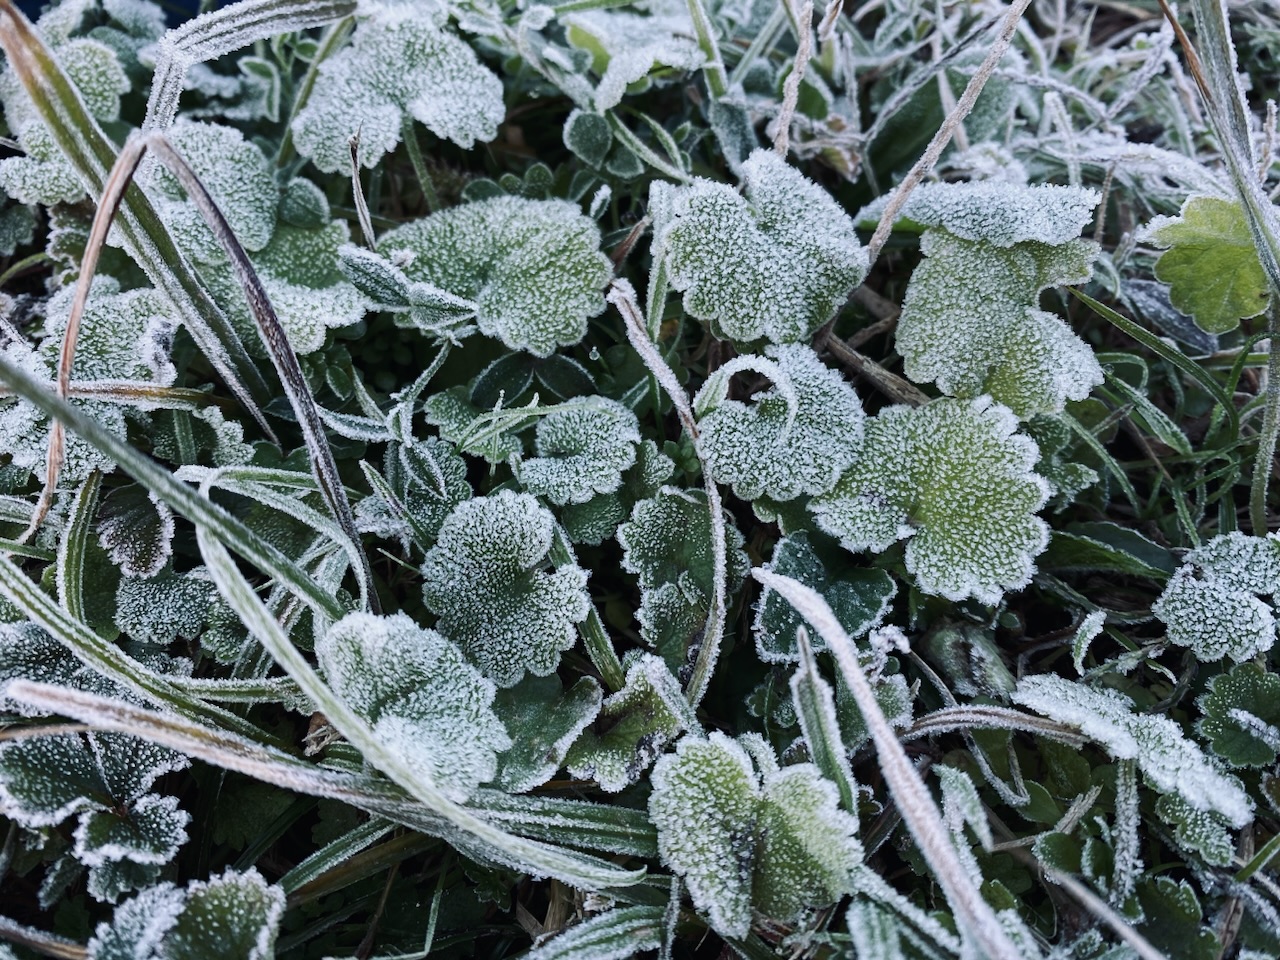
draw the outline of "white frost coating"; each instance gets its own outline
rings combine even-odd
[[[191,820],[190,815],[179,808],[177,797],[147,794],[134,801],[124,817],[115,811],[88,811],[82,815],[74,832],[74,854],[77,860],[92,868],[113,862],[161,865],[170,861],[188,837],[186,828]]]
[[[716,370],[695,397],[694,408],[699,417],[698,449],[718,482],[732,484],[735,495],[749,501],[765,495],[776,501],[788,501],[804,494],[815,495],[831,490],[842,473],[859,457],[865,418],[858,396],[838,372],[828,368],[806,344],[768,346],[764,352],[771,362],[762,371],[774,381],[773,387],[753,397],[748,403],[726,398],[732,375],[744,368],[756,369],[750,357],[740,358]]]
[[[1134,759],[1150,785],[1161,793],[1177,792],[1194,809],[1219,813],[1238,829],[1253,820],[1253,803],[1236,778],[1217,769],[1193,742],[1185,737],[1176,722],[1164,716],[1132,713],[1133,701],[1115,690],[1093,688],[1055,676],[1025,677],[1011,695],[1013,701],[1056,721],[1075,726],[1118,759]]]
[[[1199,660],[1212,663],[1226,657],[1241,663],[1271,649],[1276,640],[1276,623],[1272,606],[1259,597],[1274,595],[1280,588],[1280,539],[1273,535],[1262,538],[1235,532],[1219,536],[1188,554],[1151,610],[1165,624],[1169,642],[1190,648]]]
[[[863,860],[856,819],[838,808],[838,790],[811,763],[765,769],[761,778],[743,746],[716,731],[707,739],[685,737],[675,753],[662,757],[654,767],[649,812],[658,832],[659,851],[664,863],[684,878],[696,906],[722,935],[743,937],[749,932],[754,911],[784,923],[795,920],[805,908],[829,904],[851,889],[853,872]]]
[[[111,921],[99,924],[87,946],[89,960],[151,960],[159,956],[165,936],[176,923],[183,909],[185,898],[184,891],[167,882],[146,889],[116,909]]]
[[[1040,292],[1051,286],[1088,280],[1099,247],[1091,241],[1071,239],[1053,247],[1034,239],[1009,245],[959,237],[942,230],[929,230],[920,241],[925,258],[912,275],[895,339],[907,376],[917,383],[937,382],[939,388],[952,396],[976,396],[985,393],[1014,410],[1020,418],[1061,412],[1067,399],[1082,400],[1105,378],[1091,348],[1057,315],[1038,309]],[[993,207],[992,216],[1005,212]]]
[[[456,646],[434,631],[421,628],[402,612],[388,618],[353,612],[334,624],[316,644],[316,656],[334,692],[368,722],[383,745],[423,772],[450,798],[463,803],[478,784],[491,780],[497,769],[497,754],[511,746],[511,739],[491,708],[496,688],[465,660]]]
[[[868,421],[862,456],[830,492],[814,499],[810,505],[820,527],[852,551],[882,551],[898,540],[907,539],[906,565],[923,591],[958,601],[972,597],[986,604],[997,604],[1004,591],[1026,587],[1034,571],[1033,559],[1048,544],[1048,526],[1035,515],[1050,495],[1046,481],[1032,471],[1040,456],[1035,441],[1017,433],[1018,422],[1010,411],[984,396],[971,401],[942,399],[921,407],[893,406]]]
[[[974,183],[942,183],[923,185],[912,192],[899,217],[927,227],[939,227],[960,238],[1005,247],[1028,241],[1059,246],[1079,237],[1101,200],[1100,192],[1077,187],[1040,184],[1030,186],[1006,182],[981,181]],[[856,218],[859,223],[875,223],[891,198],[891,193],[863,209]]]
[[[415,256],[402,270],[410,280],[430,283],[452,295],[476,303],[476,320],[482,333],[501,339],[508,347],[546,357],[559,347],[576,344],[586,334],[587,320],[604,310],[603,290],[612,275],[612,263],[600,250],[600,228],[575,205],[564,200],[537,200],[508,195],[454,207],[389,231],[379,240],[378,251],[387,257],[405,249]]]
[[[852,220],[827,193],[769,150],[756,150],[743,164],[745,196],[727,185],[700,178],[682,188],[655,181],[650,194],[650,211],[654,225],[654,256],[665,259],[672,288],[684,292],[684,307],[692,316],[709,323],[716,334],[743,344],[765,338],[777,343],[803,341],[826,322],[867,272],[867,254],[858,242]]]
[[[623,473],[635,463],[637,447],[642,440],[635,414],[619,402],[601,396],[568,402],[562,408],[539,419],[534,436],[538,457],[521,463],[519,473],[520,481],[529,492],[546,497],[555,504],[584,503],[595,495],[613,493],[621,487]]]
[[[492,141],[505,114],[502,82],[482,63],[467,43],[443,29],[444,11],[433,4],[382,7],[357,26],[350,44],[323,63],[310,97],[293,122],[296,147],[326,173],[344,170],[351,164],[347,138],[359,131],[361,163],[372,168],[399,143],[405,113],[422,123],[436,135],[469,149],[476,140]]]
[[[552,673],[559,661],[561,652],[575,645],[577,624],[586,619],[591,605],[586,590],[587,573],[574,563],[547,573],[539,568],[551,550],[555,519],[534,497],[505,490],[491,496],[469,500],[454,508],[442,525],[436,546],[427,553],[422,567],[426,605],[441,617],[436,628],[459,644],[487,677],[503,688],[516,684],[527,671],[540,677]]]
[[[1085,616],[1075,633],[1072,644],[1073,665],[1077,672],[1083,674],[1084,670],[1083,662],[1090,642],[1102,633],[1106,615],[1103,610],[1095,610]]]

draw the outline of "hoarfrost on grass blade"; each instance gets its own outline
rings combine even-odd
[[[1280,591],[1280,539],[1273,535],[1262,538],[1235,532],[1217,536],[1203,546],[1189,553],[1153,606],[1151,611],[1165,624],[1169,642],[1189,648],[1200,661],[1213,662],[1227,657],[1241,663],[1269,650],[1276,641],[1276,624],[1272,606],[1260,598]]]
[[[442,525],[437,544],[427,553],[422,567],[426,605],[439,616],[438,630],[459,644],[485,675],[504,688],[516,684],[527,671],[541,677],[555,670],[562,652],[575,645],[577,625],[587,617],[591,604],[585,588],[588,574],[574,563],[547,573],[540,568],[548,556],[554,537],[554,518],[534,497],[505,490],[492,495],[467,501],[454,508]]]
[[[473,302],[480,332],[500,339],[507,347],[547,357],[559,347],[577,344],[587,332],[587,320],[604,310],[603,291],[612,274],[612,263],[600,250],[600,229],[573,204],[562,200],[537,200],[505,195],[454,207],[391,230],[380,238],[377,250],[388,257],[405,250],[413,256],[402,272],[412,281],[429,284],[454,297]],[[415,326],[412,312],[406,322]]]
[[[1253,802],[1236,778],[1217,769],[1192,741],[1188,740],[1174,721],[1165,716],[1133,713],[1133,701],[1115,690],[1091,688],[1053,675],[1024,677],[1011,695],[1013,701],[1045,716],[1076,727],[1118,759],[1134,759],[1150,785],[1161,793],[1177,792],[1193,809],[1217,813],[1238,829],[1253,820]]]
[[[321,170],[330,174],[347,169],[351,159],[347,139],[359,131],[363,165],[373,167],[399,144],[405,114],[423,123],[432,133],[468,149],[476,140],[491,141],[506,113],[501,82],[479,59],[469,45],[445,29],[446,10],[432,3],[369,8],[372,15],[360,22],[349,44],[322,64],[311,96],[292,124],[296,146]]]
[[[940,399],[922,407],[892,406],[868,421],[862,456],[830,492],[814,499],[809,506],[822,530],[839,538],[846,549],[883,551],[898,540],[907,539],[906,565],[923,591],[958,601],[971,597],[995,605],[1006,589],[1019,589],[1029,583],[1034,567],[1033,558],[1048,544],[1048,526],[1034,515],[1048,498],[1048,484],[1032,471],[1039,455],[1034,440],[1018,434],[1014,414],[984,396],[973,400]]]
[[[816,495],[832,489],[842,472],[859,457],[865,416],[856,393],[838,372],[826,367],[806,344],[765,347],[764,358],[740,357],[718,368],[707,380],[694,399],[694,409],[699,418],[698,448],[718,482],[732,484],[735,495],[749,501],[765,495],[774,501],[788,501],[803,494]],[[727,398],[732,377],[743,370],[763,374],[773,381],[772,388],[754,396],[749,403]]]
[[[458,802],[464,802],[478,784],[492,780],[497,770],[497,755],[511,746],[512,741],[491,708],[496,688],[475,669],[449,640],[432,630],[422,629],[403,613],[385,617],[353,612],[336,623],[315,643],[318,660],[333,691],[368,723],[385,748],[396,752],[404,762],[421,770],[445,795]]]
[[[779,344],[804,340],[826,322],[865,275],[869,265],[850,218],[823,189],[805,177],[772,152],[760,149],[743,162],[744,195],[725,184],[699,178],[686,187],[654,182],[649,196],[654,228],[653,255],[666,263],[671,287],[684,293],[685,310],[710,325],[716,335],[744,344],[766,339]]]

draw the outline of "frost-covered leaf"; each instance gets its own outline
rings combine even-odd
[[[744,747],[716,731],[707,739],[685,737],[674,754],[663,757],[655,767],[649,810],[657,829],[662,862],[684,878],[696,905],[716,930],[726,936],[746,936],[755,911],[783,923],[795,920],[805,908],[829,904],[851,889],[850,878],[862,859],[856,819],[838,809],[838,792],[810,763],[778,769],[767,756],[765,768],[758,772]]]
[[[555,504],[584,503],[596,495],[613,493],[621,486],[623,473],[635,463],[637,446],[641,439],[635,414],[620,403],[600,396],[569,403],[539,419],[535,431],[536,457],[521,463],[519,474],[521,482],[530,493],[545,497]]]
[[[103,498],[98,521],[98,534],[101,545],[125,577],[149,578],[156,575],[168,562],[172,554],[172,540],[175,526],[173,514],[169,507],[139,484],[128,484],[111,489]]]
[[[511,793],[526,793],[550,779],[565,761],[569,749],[600,711],[602,694],[599,684],[591,677],[582,677],[566,692],[558,676],[527,677],[514,687],[499,691],[494,703],[494,710],[512,739],[512,746],[501,755],[495,784]]]
[[[1202,329],[1210,333],[1223,333],[1236,329],[1240,320],[1260,315],[1270,303],[1270,289],[1244,213],[1237,201],[1205,196],[1193,196],[1186,200],[1178,218],[1160,217],[1147,226],[1146,238],[1167,249],[1156,262],[1155,271],[1157,278],[1170,285],[1169,298],[1173,306],[1183,313],[1191,315]]]
[[[350,708],[367,721],[383,747],[414,768],[420,770],[445,793],[460,802],[465,800],[479,783],[490,781],[497,770],[497,755],[513,743],[492,709],[495,687],[470,664],[454,644],[436,632],[419,627],[403,612],[387,617],[352,612],[333,625],[316,643],[316,656],[332,689]]]
[[[572,926],[536,947],[524,956],[526,960],[625,960],[659,948],[663,944],[665,928],[664,912],[660,907],[644,906],[626,906],[613,909]]]
[[[454,207],[389,231],[379,240],[378,251],[389,256],[407,250],[413,258],[402,270],[411,281],[429,284],[457,298],[473,302],[480,332],[502,340],[507,347],[546,357],[558,347],[576,344],[586,333],[587,320],[604,309],[603,289],[612,275],[612,264],[600,250],[600,229],[573,204],[562,200],[536,200],[512,196],[502,196]]]
[[[204,624],[217,590],[202,567],[189,572],[178,574],[170,569],[150,578],[127,576],[122,577],[117,590],[115,622],[120,631],[137,641],[161,647],[167,646],[180,637],[189,640],[196,638]]]
[[[653,440],[645,439],[636,448],[636,463],[623,474],[621,487],[614,493],[600,494],[580,504],[568,504],[561,510],[560,519],[571,541],[578,543],[598,544],[614,536],[619,524],[626,519],[637,502],[653,497],[665,482],[669,480],[674,469],[674,462],[661,451]]]
[[[75,856],[85,865],[93,867],[124,860],[137,864],[163,864],[170,861],[187,838],[186,828],[191,816],[179,809],[177,797],[146,794],[132,803],[127,810],[89,810],[82,815],[75,831]]]
[[[825,366],[806,344],[765,347],[765,358],[741,357],[715,370],[694,399],[694,409],[699,418],[698,447],[717,482],[732,484],[735,495],[747,501],[764,495],[775,501],[788,501],[803,494],[816,495],[832,489],[839,477],[859,456],[865,417],[856,392],[839,373]],[[745,403],[727,398],[732,375],[746,370],[764,374],[774,385]]]
[[[296,147],[323,171],[331,173],[347,169],[350,163],[348,138],[359,131],[363,165],[373,167],[399,143],[406,114],[424,124],[434,134],[468,149],[476,140],[491,141],[506,113],[501,81],[483,64],[468,44],[444,28],[445,9],[432,3],[376,7],[372,16],[359,23],[349,44],[322,64],[311,96],[292,123]]]
[[[101,276],[95,279],[82,319],[72,371],[73,380],[119,379],[171,384],[176,376],[168,355],[176,323],[159,292],[149,288],[121,291],[119,282],[109,277]],[[70,314],[75,290],[67,286],[51,297],[47,309],[46,336],[40,351],[51,361],[57,356]]]
[[[908,377],[919,383],[934,382],[947,394],[970,397],[988,393],[1023,418],[1062,411],[1066,399],[1081,400],[1104,378],[1091,349],[1058,316],[1039,309],[1040,292],[1051,286],[1088,280],[1098,246],[1091,241],[1061,238],[1056,245],[1034,238],[1006,244],[983,238],[973,239],[941,229],[929,229],[921,240],[922,262],[912,274],[895,340]],[[1065,222],[1069,229],[996,232],[998,237],[1032,234],[1076,236],[1090,212],[1086,209],[1083,216]],[[1015,210],[1003,221],[1004,208],[998,204],[984,215],[1006,227],[1019,222]],[[976,208],[981,197],[965,198]],[[960,226],[977,226],[962,219]]]
[[[22,203],[9,203],[0,191],[0,256],[9,257],[20,247],[30,243],[33,239],[36,220],[33,208]]]
[[[1018,589],[1030,582],[1034,557],[1047,545],[1047,525],[1034,515],[1048,497],[1047,483],[1032,471],[1039,455],[1034,441],[1017,433],[1017,421],[1007,409],[982,396],[972,401],[942,399],[918,408],[894,405],[868,421],[862,455],[831,492],[815,498],[809,506],[822,530],[839,538],[846,549],[882,551],[898,540],[907,539],[906,565],[922,590],[958,601],[970,597],[994,605],[1006,589]]]
[[[867,256],[857,239],[852,221],[826,192],[770,151],[757,150],[743,164],[745,196],[727,185],[701,179],[685,187],[656,182],[651,186],[650,213],[654,222],[654,254],[665,261],[672,288],[684,292],[684,307],[692,316],[709,323],[716,335],[742,344],[767,339],[779,344],[805,340],[830,317],[867,272]]]
[[[1151,610],[1166,626],[1169,642],[1190,648],[1199,660],[1210,663],[1228,657],[1240,663],[1272,648],[1276,638],[1276,624],[1272,607],[1258,596],[1270,596],[1280,589],[1280,540],[1273,535],[1262,539],[1235,532],[1219,536],[1188,554],[1183,565],[1174,574]]]
[[[422,406],[426,422],[438,428],[441,439],[453,444],[460,452],[484,457],[490,464],[505,463],[512,455],[522,451],[522,442],[513,431],[489,424],[482,425],[479,421],[489,412],[473,405],[469,400],[470,389],[464,385],[434,393]]]
[[[1212,677],[1209,682],[1208,692],[1196,702],[1204,717],[1197,724],[1198,732],[1207,740],[1214,754],[1222,758],[1235,767],[1259,767],[1271,764],[1280,752],[1280,676],[1264,670],[1254,663],[1242,663],[1233,667],[1230,672]]]
[[[275,940],[285,905],[285,893],[281,887],[268,884],[255,869],[241,874],[229,869],[222,874],[180,889],[166,882],[150,888],[119,907],[110,922],[99,924],[88,946],[88,960],[227,960],[232,957],[245,960],[270,960],[274,955]]]
[[[481,671],[501,687],[514,686],[527,671],[539,677],[553,672],[563,651],[572,647],[576,639],[575,625],[585,619],[591,606],[586,590],[587,573],[574,563],[547,573],[543,568],[553,542],[555,519],[534,497],[505,490],[486,497],[469,500],[454,508],[442,525],[436,546],[426,554],[423,565],[424,593],[428,608],[439,615],[438,630],[459,644]]]
[[[0,691],[9,680],[22,679],[65,686],[78,686],[87,669],[60,643],[45,630],[32,622],[0,623]],[[0,711],[25,716],[39,716],[39,712],[24,703],[0,696]]]
[[[650,654],[642,654],[629,664],[623,689],[605,699],[592,728],[584,731],[569,751],[565,764],[572,775],[580,779],[593,780],[606,792],[617,792],[636,782],[658,755],[682,732],[698,730],[699,724],[678,682],[661,658]]]
[[[1174,828],[1176,840],[1179,845],[1203,858],[1206,863],[1223,867],[1231,865],[1235,852],[1235,843],[1228,825],[1224,818],[1219,814],[1194,808],[1179,794],[1164,794],[1156,801],[1156,812],[1166,824]]]
[[[1097,689],[1050,675],[1024,677],[1011,696],[1014,701],[1049,718],[1078,727],[1083,734],[1102,745],[1116,759],[1134,759],[1150,785],[1160,793],[1178,793],[1193,809],[1221,814],[1232,826],[1241,827],[1253,820],[1253,804],[1237,779],[1218,770],[1170,718],[1161,715],[1132,713],[1133,701],[1115,690]]]
[[[765,567],[770,571],[793,578],[821,593],[850,637],[857,638],[879,624],[886,614],[898,588],[892,579],[884,570],[850,569],[835,575],[830,573],[814,549],[808,532],[800,531],[782,540],[775,546],[772,561]],[[761,592],[753,625],[758,655],[766,662],[796,662],[800,659],[795,632],[806,623],[790,604],[766,586]],[[813,633],[810,639],[815,654],[824,651],[827,645],[820,635]]]
[[[424,551],[433,545],[443,522],[454,507],[470,497],[472,492],[466,477],[466,463],[450,444],[435,437],[413,441],[408,444],[389,444],[385,460],[387,482],[408,516],[400,519],[376,491],[356,504],[355,513],[359,530],[383,536],[396,536],[415,540]]]
[[[1212,960],[1220,954],[1220,945],[1214,933],[1203,925],[1205,920],[1200,903],[1192,886],[1185,880],[1178,880],[1165,876],[1146,877],[1137,884],[1137,900],[1143,914],[1143,920],[1138,929],[1156,949],[1180,960]]]

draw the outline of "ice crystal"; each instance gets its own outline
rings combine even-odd
[[[444,29],[445,10],[433,4],[381,6],[358,25],[350,43],[322,64],[312,94],[292,124],[296,145],[325,173],[348,169],[350,162],[348,138],[359,132],[362,162],[371,168],[398,145],[406,115],[424,124],[434,134],[464,147],[494,138],[505,113],[502,83],[479,59],[468,44]]]
[[[1253,819],[1253,804],[1238,780],[1215,767],[1172,719],[1161,715],[1132,713],[1133,701],[1115,690],[1097,689],[1050,675],[1024,677],[1011,696],[1015,702],[1057,721],[1075,726],[1118,759],[1134,759],[1150,785],[1160,793],[1177,793],[1195,810],[1218,813],[1238,829]]]
[[[859,456],[865,416],[856,393],[839,373],[825,366],[806,344],[767,346],[764,358],[740,357],[716,370],[695,397],[694,408],[700,419],[698,446],[717,482],[732,484],[735,495],[747,501],[764,495],[775,501],[787,501],[804,494],[820,494],[832,489],[839,477]],[[774,383],[770,389],[753,397],[750,403],[727,399],[732,376],[748,370],[766,375]]]
[[[587,573],[574,563],[547,573],[542,568],[553,543],[555,520],[531,495],[506,491],[460,503],[442,524],[436,546],[426,554],[423,565],[424,591],[427,606],[440,617],[437,629],[456,642],[490,679],[504,688],[516,684],[526,672],[542,677],[554,671],[562,652],[573,646],[576,638],[575,625],[585,619],[591,606],[586,590]]]
[[[814,499],[810,506],[821,529],[839,538],[847,549],[882,551],[898,540],[907,539],[906,565],[922,590],[958,601],[970,597],[994,605],[1006,589],[1018,589],[1030,582],[1034,557],[1048,544],[1047,525],[1034,515],[1049,496],[1046,482],[1032,471],[1039,455],[1034,441],[1017,433],[1017,421],[1007,409],[982,396],[972,401],[942,399],[918,408],[890,406],[868,422],[862,455],[831,492]]]
[[[745,196],[729,186],[700,178],[685,187],[655,181],[650,193],[650,212],[654,222],[654,253],[665,261],[672,287],[684,292],[684,307],[692,316],[709,323],[717,335],[743,344],[766,339],[780,344],[805,340],[830,317],[867,272],[867,256],[857,239],[852,221],[826,192],[770,151],[757,150],[743,164]]]
[[[413,257],[403,270],[408,279],[432,285],[450,295],[472,302],[480,332],[501,339],[508,347],[546,357],[558,347],[576,344],[586,333],[587,320],[604,309],[603,289],[612,274],[612,264],[600,250],[600,229],[571,202],[500,196],[445,210],[389,231],[379,240],[378,251],[389,256],[404,250]]]
[[[1216,537],[1204,546],[1190,552],[1151,609],[1166,626],[1169,642],[1190,648],[1200,661],[1211,662],[1227,657],[1240,663],[1272,648],[1276,637],[1276,625],[1272,607],[1259,597],[1280,591],[1280,540],[1273,535],[1262,539],[1235,532]]]
[[[623,473],[635,463],[637,446],[641,440],[635,413],[616,401],[595,397],[571,402],[539,419],[535,434],[537,457],[526,461],[520,467],[520,481],[529,492],[545,497],[555,504],[584,503],[596,495],[614,493],[622,484]]]
[[[421,628],[402,612],[388,617],[353,612],[334,624],[316,644],[316,656],[334,692],[369,723],[381,744],[405,763],[424,772],[443,792],[462,802],[478,784],[491,780],[497,771],[497,755],[513,743],[492,709],[495,687],[470,664],[455,645],[435,631]]]

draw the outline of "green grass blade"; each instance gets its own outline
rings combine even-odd
[[[56,575],[59,598],[63,607],[73,619],[83,622],[85,618],[83,581],[85,552],[91,527],[96,514],[102,474],[96,469],[84,482],[77,493],[58,549]]]

